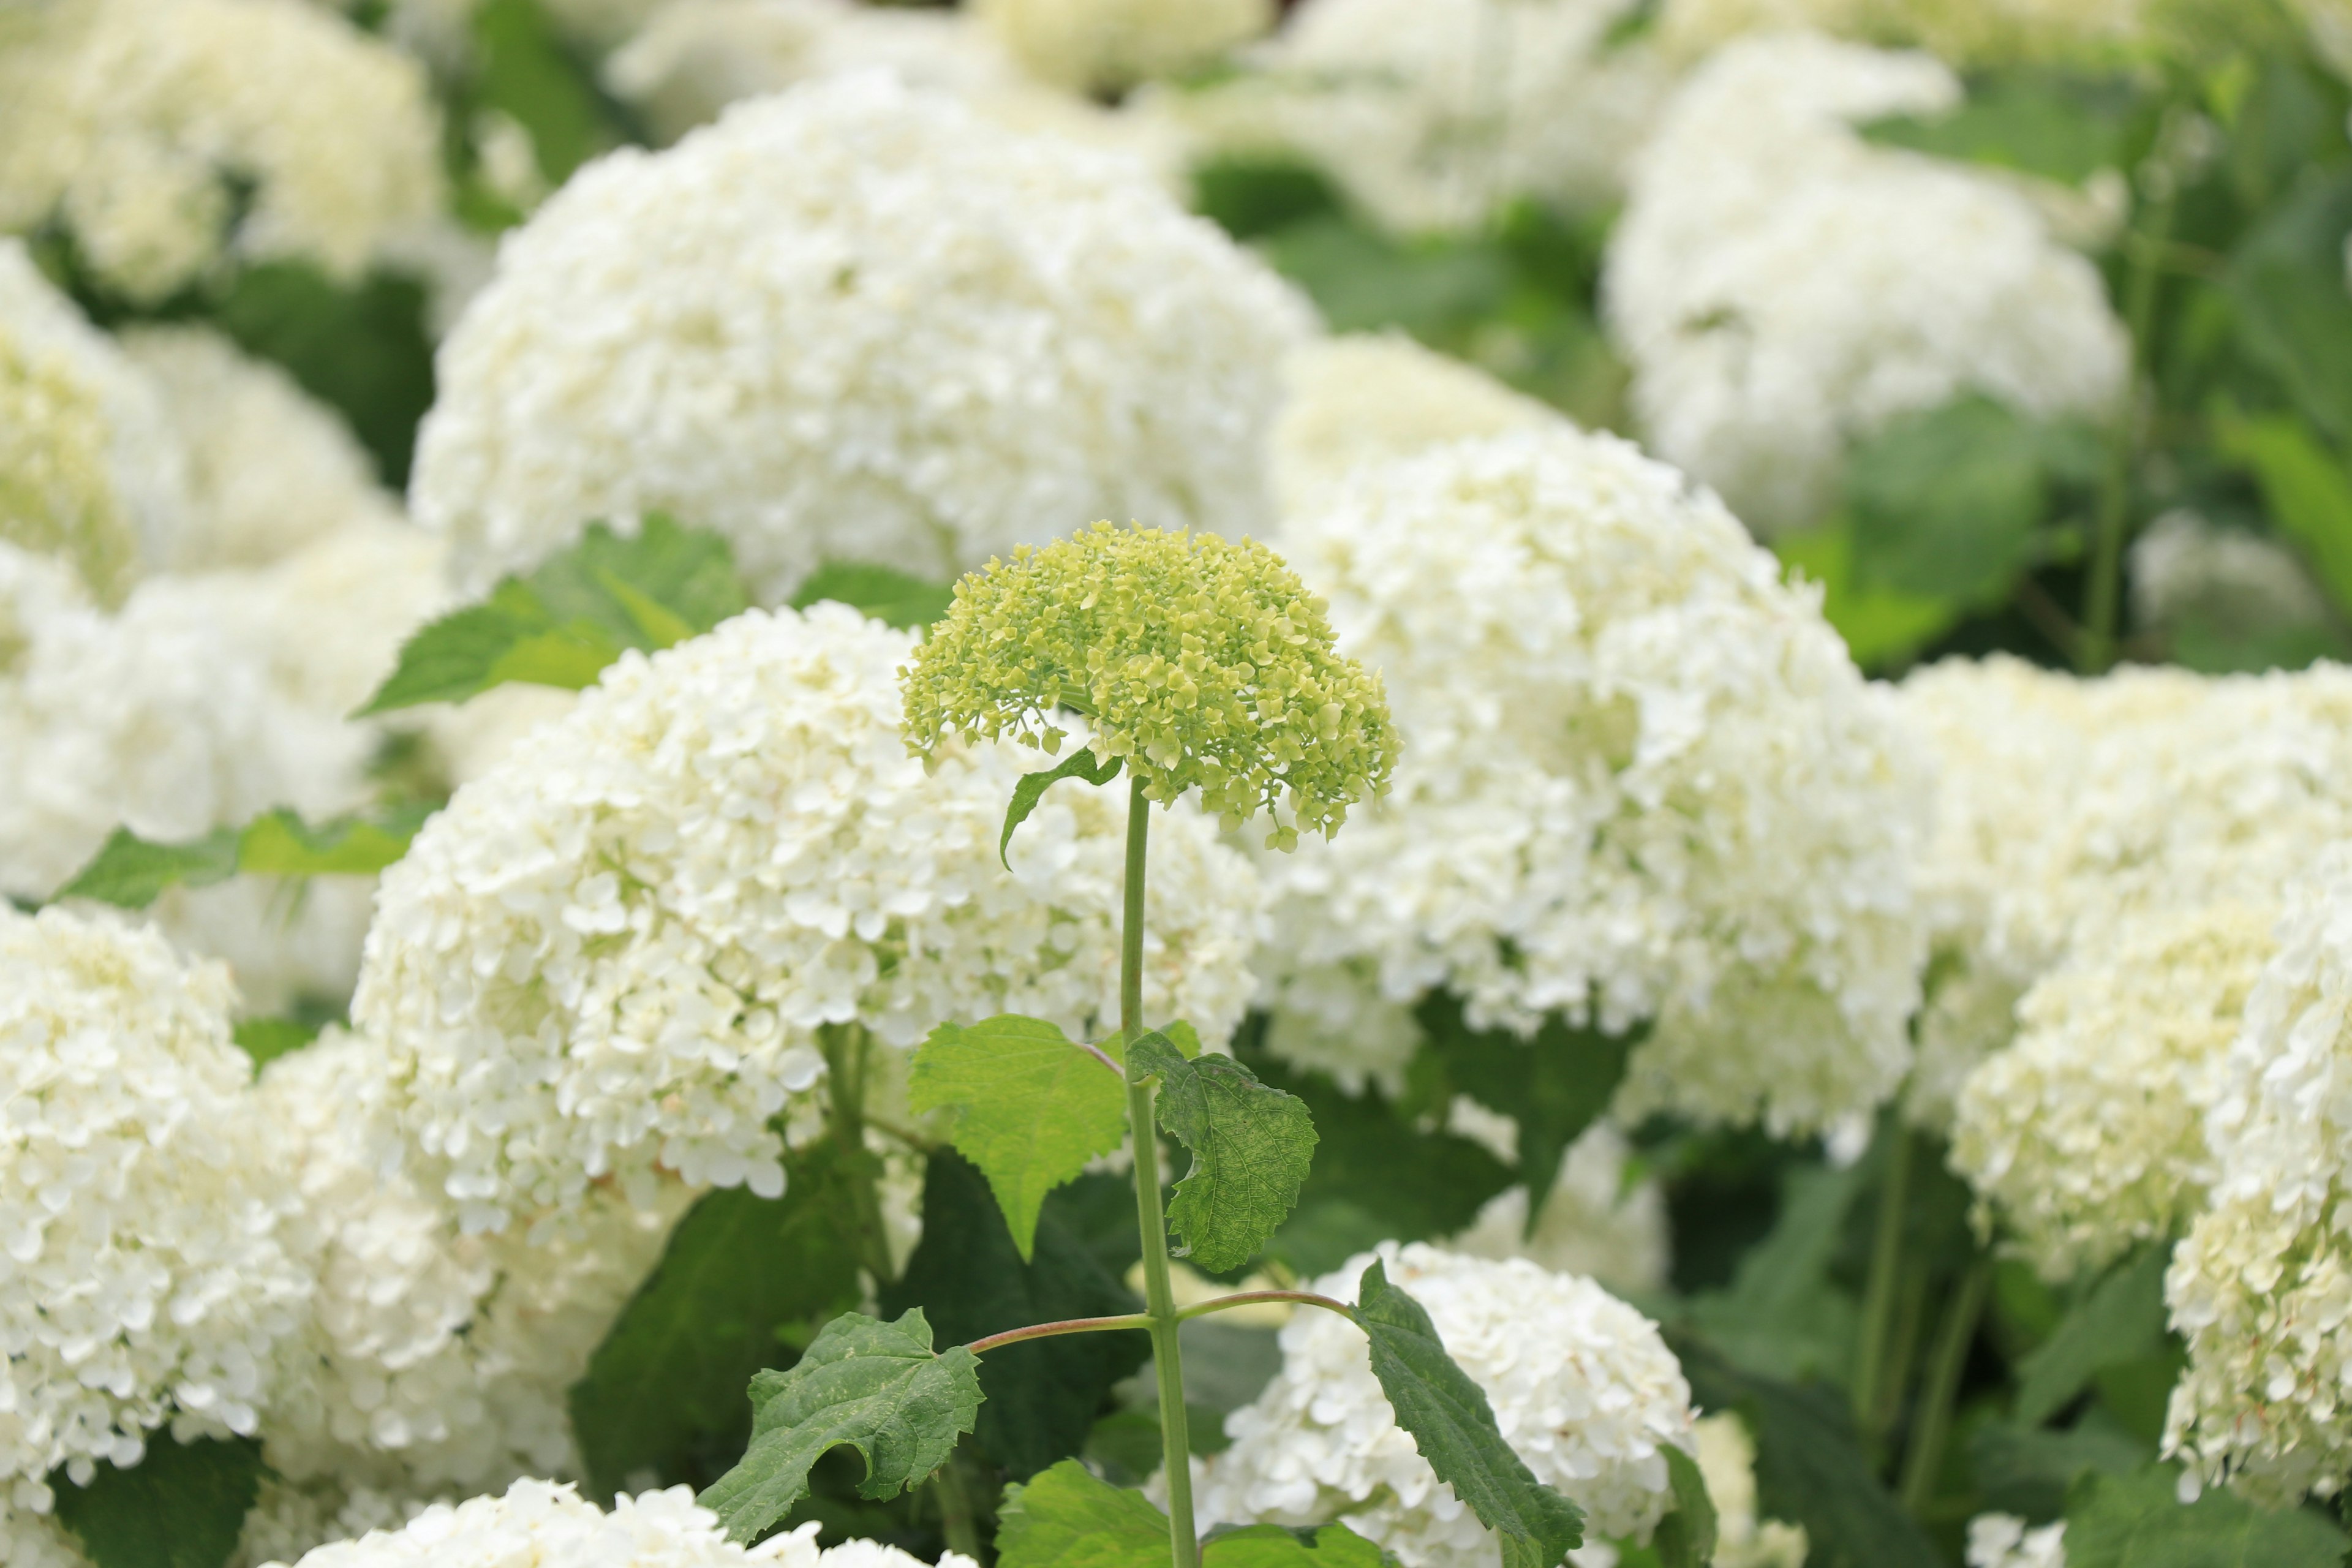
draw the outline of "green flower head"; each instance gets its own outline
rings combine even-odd
[[[1261,811],[1285,806],[1296,826],[1277,824],[1268,845],[1291,848],[1300,828],[1329,835],[1344,822],[1349,804],[1386,792],[1396,756],[1397,739],[1379,677],[1337,653],[1324,606],[1275,553],[1252,542],[1100,522],[1075,536],[995,561],[957,584],[952,608],[917,651],[905,677],[905,724],[911,749],[927,756],[944,737],[1014,738],[1055,754],[1066,734],[1054,721],[1060,709],[1088,716],[1097,755],[1124,761],[1153,800],[1169,804],[1192,787],[1230,828]]]

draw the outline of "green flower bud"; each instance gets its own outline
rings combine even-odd
[[[1065,708],[1089,717],[1097,755],[1120,758],[1162,805],[1196,787],[1205,808],[1232,826],[1281,805],[1286,811],[1267,842],[1287,849],[1300,829],[1330,835],[1344,822],[1349,804],[1387,791],[1399,744],[1379,676],[1337,654],[1324,606],[1276,554],[1252,541],[1102,523],[1042,548],[1024,547],[959,582],[952,607],[904,670],[905,730],[911,751],[927,757],[945,737],[1014,738],[1052,753],[1062,736],[1053,720]]]

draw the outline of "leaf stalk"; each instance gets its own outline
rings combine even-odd
[[[1147,1312],[1058,1321],[1005,1331],[970,1342],[967,1348],[977,1355],[1010,1344],[1034,1339],[1085,1332],[1152,1328],[1155,1320]]]
[[[1316,1306],[1353,1320],[1355,1309],[1333,1299],[1311,1292],[1276,1289],[1237,1293],[1220,1297],[1181,1309],[1177,1314],[1180,1320],[1187,1320],[1243,1306],[1268,1302],[1291,1302]]]

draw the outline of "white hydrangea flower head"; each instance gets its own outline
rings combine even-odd
[[[1726,1410],[1696,1422],[1696,1457],[1717,1521],[1717,1542],[1712,1563],[1715,1568],[1804,1568],[1810,1545],[1804,1527],[1759,1517],[1755,1444],[1738,1415]]]
[[[46,1509],[38,1511],[25,1504],[0,1499],[0,1560],[12,1568],[93,1568],[78,1541],[64,1529]]]
[[[1020,1011],[1094,1038],[1116,1015],[1124,804],[1119,793],[1066,786],[1051,793],[1012,845],[1013,873],[997,864],[1000,825],[1024,758],[1013,748],[947,748],[934,773],[905,752],[897,673],[914,638],[829,603],[806,612],[754,612],[650,658],[629,653],[525,748],[456,795],[385,877],[352,1016],[394,1054],[393,1121],[477,1229],[566,1209],[607,1178],[637,1201],[667,1172],[689,1184],[780,1188],[782,1142],[770,1120],[807,1100],[824,1072],[820,1030],[857,1024],[888,1047],[909,1047],[938,1023]],[[1189,1018],[1211,1042],[1225,1038],[1246,1005],[1259,893],[1248,866],[1195,812],[1168,812],[1155,835],[1144,989],[1153,1016]]]
[[[730,1540],[715,1514],[698,1506],[686,1486],[617,1498],[610,1513],[579,1497],[571,1485],[525,1479],[498,1496],[478,1496],[461,1503],[429,1507],[397,1531],[384,1531],[320,1547],[301,1558],[296,1568],[508,1568],[518,1563],[563,1564],[563,1568],[731,1568],[749,1563],[777,1563],[782,1568],[923,1568],[919,1560],[897,1549],[863,1539],[820,1550],[814,1522],[747,1548]],[[971,1559],[949,1552],[938,1568],[975,1568]]]
[[[185,455],[147,380],[40,275],[20,241],[0,237],[0,542],[65,560],[97,595],[117,600],[167,539],[183,526],[187,507]]]
[[[1626,1116],[1668,1107],[1707,1121],[1759,1119],[1776,1130],[1823,1127],[1883,1100],[1907,1067],[1919,944],[1907,871],[1923,833],[1924,786],[1883,696],[1861,679],[1808,588],[1789,585],[1717,500],[1622,441],[1563,429],[1495,437],[1361,469],[1327,508],[1288,522],[1282,545],[1307,584],[1328,599],[1344,653],[1381,670],[1405,746],[1392,794],[1333,840],[1266,861],[1277,932],[1261,954],[1277,1050],[1305,1064],[1391,1077],[1411,1047],[1397,1011],[1438,987],[1461,996],[1472,1025],[1533,1035],[1548,1013],[1619,1031],[1650,1021],[1617,1107]],[[1349,1042],[1360,1021],[1380,1051],[1360,1056]]]
[[[2326,599],[2297,555],[2278,542],[2242,530],[2219,528],[2192,511],[2174,510],[2158,517],[2133,541],[2128,556],[2134,619],[2142,626],[2177,632],[2184,624],[2241,633],[2322,625],[2328,615]]]
[[[1639,1292],[1661,1290],[1667,1282],[1671,1244],[1663,1186],[1653,1177],[1627,1184],[1627,1165],[1633,1152],[1622,1133],[1604,1121],[1589,1128],[1568,1150],[1532,1236],[1527,1234],[1527,1189],[1515,1185],[1487,1202],[1470,1226],[1444,1243],[1449,1251],[1491,1258],[1524,1258],[1552,1272],[1586,1276],[1615,1292]],[[1453,1131],[1480,1137],[1507,1160],[1516,1159],[1516,1125],[1465,1100],[1456,1099],[1448,1123]]]
[[[2145,38],[2152,9],[2147,0],[1664,0],[1658,12],[1657,31],[1663,45],[1677,58],[1696,58],[1743,35],[1805,28],[1872,42],[1914,45],[1962,66],[2026,63],[2113,63],[2117,52]]]
[[[266,1471],[227,1568],[260,1568],[268,1563],[290,1563],[319,1545],[357,1538],[375,1531],[397,1531],[428,1507],[428,1500],[412,1499],[363,1485],[350,1485],[330,1479],[298,1484]]]
[[[178,528],[162,539],[159,566],[180,572],[267,565],[349,524],[388,528],[400,521],[396,502],[375,483],[369,458],[336,415],[310,398],[281,368],[245,357],[228,340],[207,328],[190,325],[138,327],[123,335],[122,352],[157,387],[168,419],[188,456],[189,502]]]
[[[217,965],[184,963],[161,938],[119,921],[49,910],[28,917],[0,904],[0,1064],[12,1112],[0,1150],[0,1242],[11,1262],[0,1301],[10,1353],[11,1414],[0,1429],[0,1474],[11,1478],[16,1506],[47,1510],[46,1475],[58,1467],[84,1482],[99,1462],[135,1465],[152,1432],[169,1424],[175,1436],[254,1432],[278,1346],[299,1327],[311,1285],[278,1235],[288,1205],[273,1173],[279,1149],[271,1126],[254,1113],[248,1058],[230,1040],[228,974]]]
[[[1611,30],[1636,9],[1633,0],[1318,0],[1294,9],[1281,32],[1254,57],[1255,70],[1213,88],[1150,92],[1147,108],[1184,126],[1207,149],[1239,154],[1304,155],[1384,226],[1404,233],[1475,228],[1511,198],[1525,196],[1575,208],[1597,207],[1617,196],[1626,159],[1638,143],[1668,85],[1664,68],[1648,49],[1611,46]]]
[[[1967,1568],[2067,1568],[2063,1542],[2065,1523],[2063,1520],[2037,1528],[2020,1516],[1987,1512],[1969,1519],[1965,1550]]]
[[[1978,392],[2035,417],[2109,413],[2125,385],[2129,344],[2090,262],[2054,242],[2032,201],[1999,178],[1862,141],[1852,124],[1884,114],[1938,112],[1960,102],[1958,79],[1928,55],[1883,52],[1809,35],[1772,35],[1733,42],[1686,79],[1633,166],[1626,208],[1609,245],[1603,298],[1612,333],[1634,369],[1631,400],[1658,453],[1721,491],[1744,520],[1765,533],[1816,521],[1834,501],[1847,445],[1902,416]]]
[[[221,262],[303,258],[345,278],[358,273],[394,233],[434,214],[442,195],[436,117],[421,65],[302,0],[90,0],[47,7],[30,36],[0,55],[0,230],[61,223],[99,279],[136,300],[154,301],[194,282]]]
[[[498,277],[468,310],[438,356],[440,398],[422,427],[411,498],[419,521],[451,535],[459,578],[472,588],[537,562],[601,516],[625,529],[660,510],[726,534],[757,600],[775,602],[826,557],[882,561],[939,577],[1101,516],[1243,531],[1266,517],[1260,433],[1277,400],[1280,355],[1309,331],[1309,313],[1286,285],[1125,160],[991,124],[954,101],[861,72],[744,104],[660,154],[624,150],[583,170],[503,245]]]
[[[1120,92],[1144,80],[1176,76],[1208,66],[1228,51],[1268,31],[1276,17],[1275,0],[975,0],[974,16],[1036,79],[1078,93]]]
[[[1590,1537],[1646,1539],[1672,1503],[1664,1447],[1696,1448],[1689,1387],[1653,1322],[1585,1278],[1550,1272],[1528,1260],[1465,1258],[1425,1244],[1391,1244],[1356,1258],[1309,1289],[1352,1300],[1361,1274],[1377,1255],[1391,1280],[1425,1308],[1448,1352],[1486,1394],[1506,1438],[1539,1481],[1563,1493],[1586,1511]],[[1338,1521],[1394,1554],[1406,1568],[1494,1568],[1501,1557],[1494,1536],[1433,1471],[1395,1418],[1374,1374],[1362,1331],[1334,1313],[1303,1310],[1280,1332],[1284,1366],[1256,1400],[1226,1418],[1232,1447],[1204,1462],[1194,1494],[1202,1523],[1309,1525]]]
[[[1523,429],[1558,428],[1567,422],[1561,414],[1476,369],[1393,332],[1319,339],[1294,351],[1284,364],[1285,399],[1271,436],[1273,484],[1285,518],[1313,510],[1360,463],[1408,455],[1437,445]]]
[[[2352,1151],[2352,855],[2339,837],[2290,900],[2273,955],[2248,1001],[2205,1131],[2219,1168],[2210,1206],[2175,1251],[2166,1283],[2172,1326],[2187,1340],[2189,1363],[2170,1399],[2164,1446],[2208,1482],[2224,1479],[2256,1500],[2277,1505],[2313,1491],[2333,1496],[2352,1468],[2352,1412],[2342,1394],[2352,1375],[2352,1248],[2345,1231]]]
[[[1990,1056],[1963,1084],[1952,1131],[1950,1163],[1983,1200],[2000,1207],[2020,1252],[2047,1279],[2095,1273],[2142,1241],[2168,1241],[2201,1204],[2212,1173],[2203,1131],[2249,992],[2271,952],[2274,904],[2224,901],[2148,918],[2083,942],[2025,994],[2017,1010],[2021,1028],[2013,1045]]]

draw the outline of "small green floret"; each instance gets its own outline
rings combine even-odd
[[[1351,804],[1388,789],[1398,742],[1379,677],[1337,653],[1323,605],[1276,554],[1251,541],[1099,523],[1076,536],[991,563],[956,584],[953,605],[905,671],[905,727],[911,749],[927,757],[944,737],[1014,738],[1054,755],[1066,735],[1055,721],[1064,709],[1090,718],[1096,753],[1124,760],[1153,800],[1169,804],[1192,787],[1230,828],[1264,810],[1287,809],[1267,843],[1289,849],[1298,831],[1336,832]]]

